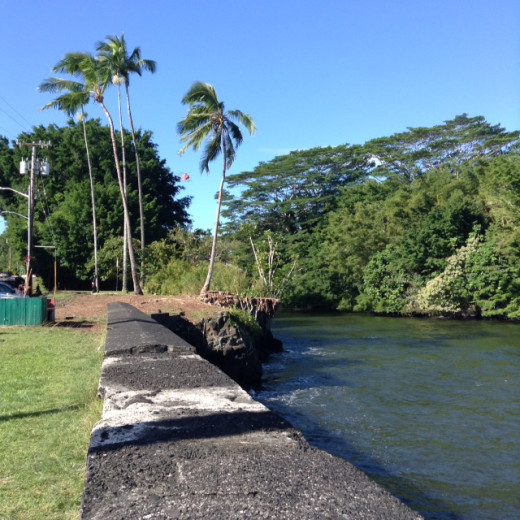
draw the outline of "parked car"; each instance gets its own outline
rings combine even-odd
[[[4,282],[0,282],[0,298],[14,298],[21,297],[21,295],[17,293],[18,292],[14,289],[8,284]]]

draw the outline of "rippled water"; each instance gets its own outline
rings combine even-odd
[[[516,520],[520,518],[520,326],[511,323],[380,318],[360,315],[336,315],[282,314],[273,325],[273,334],[284,342],[284,352],[273,356],[265,367],[264,389],[255,396],[302,431],[310,443],[350,461],[429,519]]]

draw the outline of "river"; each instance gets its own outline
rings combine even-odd
[[[352,314],[328,315],[285,313],[276,318],[273,324],[273,334],[284,342],[284,352],[273,355],[264,367],[264,386],[254,397],[287,419],[300,430],[311,444],[348,460],[430,520],[518,520],[520,516],[520,325],[500,322],[386,318]]]

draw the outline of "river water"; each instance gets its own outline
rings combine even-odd
[[[311,444],[348,460],[428,519],[520,520],[520,325],[500,322],[381,318],[362,315],[320,315],[288,313],[278,315],[273,325],[273,334],[284,342],[284,352],[273,355],[264,367],[264,387],[255,397],[287,419],[300,430]]]

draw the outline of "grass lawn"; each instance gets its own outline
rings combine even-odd
[[[0,520],[37,520],[78,519],[84,475],[86,455],[92,426],[101,416],[101,402],[95,398],[103,352],[101,335],[78,330],[55,327],[0,327]]]

